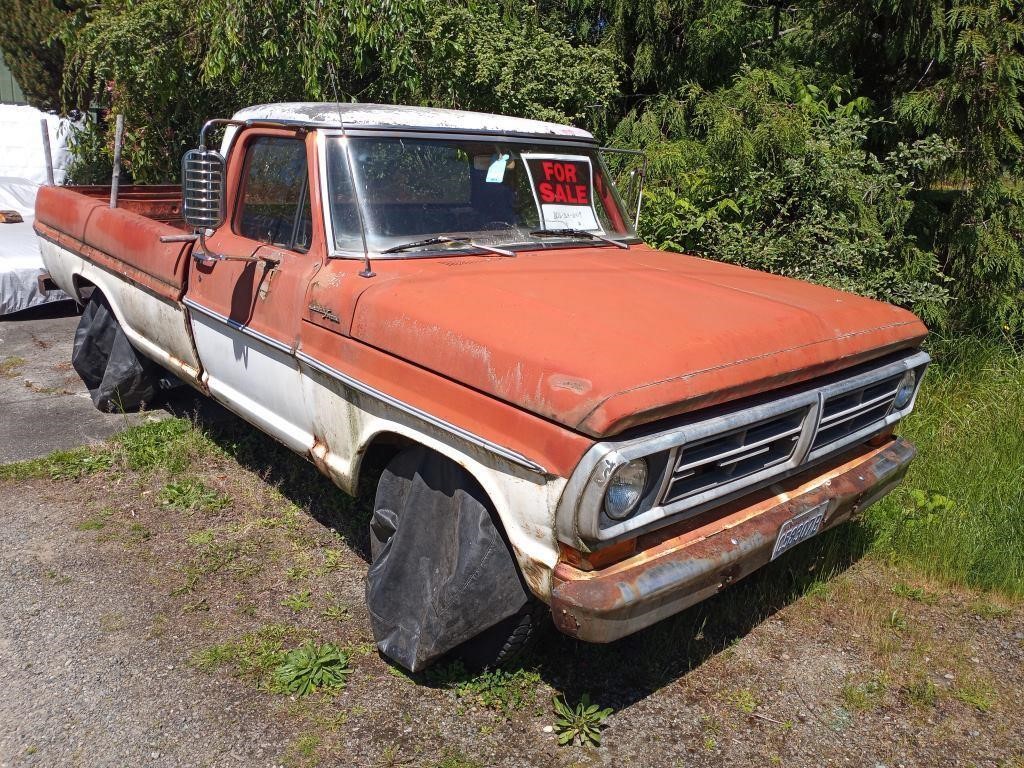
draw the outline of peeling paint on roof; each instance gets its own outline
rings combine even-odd
[[[326,127],[337,126],[342,120],[346,127],[381,127],[485,131],[500,133],[546,135],[586,139],[594,139],[591,133],[573,126],[494,114],[447,109],[392,105],[353,103],[294,102],[250,106],[239,111],[233,117],[238,120],[263,119],[299,121]]]

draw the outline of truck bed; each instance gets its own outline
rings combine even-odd
[[[41,187],[37,196],[35,231],[41,236],[124,278],[161,298],[178,301],[184,293],[188,259],[192,243],[160,243],[160,236],[180,234],[184,231],[179,187],[170,185],[132,186],[120,187],[117,208],[109,208],[110,186]]]

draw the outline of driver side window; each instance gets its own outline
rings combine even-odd
[[[301,139],[282,137],[260,137],[251,142],[247,148],[241,200],[237,218],[237,230],[240,235],[268,244],[302,252],[309,251],[312,234],[312,221],[310,207],[308,170],[305,145]]]

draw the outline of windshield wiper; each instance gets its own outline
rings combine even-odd
[[[455,244],[474,248],[505,257],[514,257],[515,253],[508,250],[478,243],[467,237],[455,237],[444,235],[397,245],[380,252],[384,254],[396,253],[415,248],[441,244]]]
[[[599,240],[616,246],[623,249],[629,249],[629,244],[609,237],[586,230],[569,228],[546,228],[530,231],[531,235],[542,237],[584,237]]]

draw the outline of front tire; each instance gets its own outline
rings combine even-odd
[[[461,659],[465,665],[475,668],[509,663],[534,641],[546,615],[546,607],[534,598],[524,583],[489,499],[468,471],[448,459],[419,445],[401,451],[388,463],[379,481],[370,528],[372,562],[367,577],[367,602],[376,641],[382,654],[414,673],[447,656]]]

